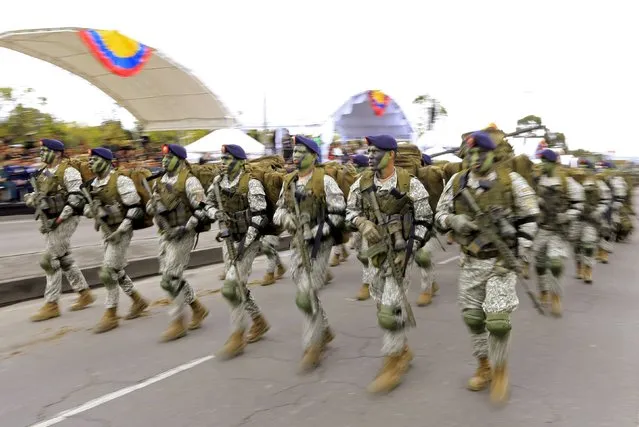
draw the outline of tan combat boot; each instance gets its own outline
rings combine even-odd
[[[328,344],[334,340],[335,336],[333,332],[330,327],[326,327],[323,334],[322,347],[324,348],[329,345]]]
[[[365,283],[363,283],[356,297],[357,300],[362,301],[366,300],[370,298],[370,295],[369,284]]]
[[[130,297],[133,302],[130,308],[129,312],[124,319],[131,320],[140,317],[144,311],[148,308],[149,304],[138,292],[134,290]]]
[[[31,321],[36,322],[42,321],[54,318],[61,316],[60,315],[59,307],[57,302],[46,302],[30,319]]]
[[[188,326],[188,330],[194,330],[200,328],[203,321],[209,314],[209,310],[201,304],[199,300],[195,299],[190,305],[193,313],[191,320]]]
[[[529,279],[530,276],[529,271],[530,267],[528,262],[523,262],[521,268],[521,274],[524,279]]]
[[[270,328],[270,326],[266,321],[263,315],[259,314],[256,318],[252,319],[253,322],[251,327],[248,332],[246,339],[247,343],[253,343],[259,341],[265,334]]]
[[[173,341],[183,337],[187,335],[187,330],[185,326],[185,321],[183,316],[179,316],[179,317],[171,321],[168,327],[162,335],[162,341],[165,342]]]
[[[116,328],[119,326],[119,321],[117,315],[117,307],[113,307],[111,308],[107,308],[101,319],[95,327],[93,331],[97,334],[106,332]]]
[[[401,355],[401,360],[403,372],[407,371],[409,368],[414,357],[414,355],[412,351],[409,347],[408,345],[405,345]]]
[[[282,277],[286,272],[287,271],[285,266],[283,264],[279,264],[277,267],[276,273],[275,274],[275,278],[276,280]]]
[[[432,291],[424,291],[419,294],[416,304],[421,307],[429,305],[432,303]]]
[[[338,266],[340,263],[339,255],[333,254],[330,259],[330,261],[329,266],[332,267]]]
[[[96,298],[92,294],[89,289],[84,289],[79,292],[78,297],[74,303],[70,308],[70,311],[78,311],[86,308],[94,302]]]
[[[582,263],[581,262],[577,262],[576,265],[576,278],[579,279],[583,279],[584,275],[584,267]]]
[[[268,286],[274,284],[276,281],[274,273],[270,272],[272,273],[265,273],[265,275],[261,281],[260,280],[260,285],[263,286]]]
[[[377,393],[390,392],[401,383],[402,376],[408,367],[405,350],[398,354],[385,357],[382,368],[374,380],[368,385],[367,390],[370,393]]]
[[[492,378],[491,369],[489,361],[487,357],[478,358],[478,367],[473,377],[471,377],[467,385],[467,388],[472,391],[479,391],[485,389]]]
[[[561,297],[557,294],[553,293],[552,295],[551,293],[551,312],[554,316],[559,317],[562,315],[562,308]]]
[[[540,291],[539,301],[541,305],[546,305],[550,304],[550,296],[548,291]]]
[[[606,264],[608,263],[609,259],[608,257],[609,255],[607,251],[603,249],[600,249],[600,259],[599,259],[601,263]]]
[[[345,262],[348,258],[350,254],[347,250],[346,245],[342,245],[342,250],[340,260],[340,262]]]
[[[240,330],[242,331],[233,332],[228,339],[222,349],[218,352],[217,357],[223,360],[227,360],[235,357],[243,353],[245,347],[247,343],[244,337],[244,330]]]
[[[321,359],[321,354],[323,349],[322,345],[315,344],[306,349],[299,366],[300,373],[308,372],[319,366]]]
[[[499,366],[495,367],[493,374],[490,393],[490,398],[493,403],[502,403],[508,399],[509,391],[509,377],[508,373],[507,364],[505,363]]]
[[[584,265],[583,270],[583,278],[584,282],[590,284],[593,282],[592,273],[592,266],[590,266]]]

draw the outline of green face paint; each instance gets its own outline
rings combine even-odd
[[[470,157],[470,166],[474,172],[480,175],[487,175],[492,169],[494,162],[494,155],[493,151],[489,150],[483,150],[479,148],[471,148],[468,154]]]
[[[541,166],[544,174],[548,176],[552,176],[553,175],[557,165],[557,163],[553,162],[550,161],[542,158],[542,161]]]
[[[229,154],[223,154],[221,158],[223,164],[225,168],[228,175],[232,177],[237,175],[242,169],[244,165],[244,160],[237,159]]]
[[[314,165],[315,161],[315,157],[313,153],[309,152],[309,151],[305,146],[301,145],[295,145],[293,152],[293,162],[298,170],[302,171],[307,170]]]
[[[89,165],[91,169],[95,174],[99,175],[103,175],[109,168],[111,163],[107,160],[99,156],[90,156]]]
[[[391,152],[387,151],[381,150],[374,146],[370,146],[368,150],[369,165],[372,169],[376,171],[380,171],[384,169],[389,165],[391,158]]]
[[[55,151],[51,150],[46,147],[42,147],[40,150],[40,158],[42,162],[49,165],[53,163],[55,159]]]
[[[169,172],[173,172],[178,168],[180,160],[179,158],[170,153],[168,153],[163,157],[162,162],[162,166],[165,170]]]

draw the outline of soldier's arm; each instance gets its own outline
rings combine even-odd
[[[215,186],[218,185],[221,180],[221,175],[217,175],[213,180],[211,184],[206,192],[205,209],[209,218],[213,219],[218,209],[217,199],[215,190]]]
[[[448,232],[450,229],[450,225],[447,219],[455,215],[454,207],[453,178],[458,174],[454,174],[448,181],[445,186],[436,208],[436,212],[434,216],[435,227],[442,232]]]
[[[512,184],[512,194],[514,206],[514,214],[516,219],[514,225],[517,230],[517,235],[520,246],[526,247],[530,247],[538,230],[537,219],[540,213],[540,210],[536,194],[524,178],[515,172],[511,172],[510,176]]]
[[[264,188],[261,182],[255,179],[250,179],[248,185],[248,200],[251,217],[251,222],[248,229],[246,239],[248,244],[257,238],[265,227],[268,225],[267,206],[266,196]]]
[[[409,194],[408,194],[413,203],[414,211],[415,239],[419,241],[419,246],[422,246],[429,239],[433,224],[433,213],[429,203],[429,195],[425,187],[418,179],[413,177],[410,181]]]
[[[126,210],[124,222],[130,223],[143,217],[144,213],[141,205],[142,201],[137,191],[134,183],[132,179],[128,177],[120,175],[117,180],[117,189],[121,200]]]
[[[324,187],[327,206],[328,219],[333,227],[339,227],[344,224],[344,220],[346,212],[346,203],[344,195],[336,181],[331,177],[325,174],[324,179]]]
[[[347,202],[346,207],[346,214],[345,219],[346,225],[354,229],[358,228],[356,223],[359,218],[365,219],[362,209],[362,197],[360,189],[360,179],[362,178],[357,178],[350,188]]]
[[[81,191],[82,179],[80,172],[76,169],[69,166],[64,170],[63,182],[68,194],[66,203],[59,217],[58,223],[62,222],[75,214],[78,215],[82,215],[86,201]]]
[[[186,194],[190,204],[194,211],[192,218],[188,221],[193,221],[197,220],[197,222],[208,221],[207,211],[205,211],[206,205],[206,197],[205,192],[198,178],[191,176],[186,179],[185,188]]]
[[[273,221],[275,225],[282,226],[284,217],[289,213],[285,206],[285,194],[286,188],[282,187],[278,198],[276,212],[275,210]]]

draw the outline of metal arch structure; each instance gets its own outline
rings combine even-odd
[[[107,68],[86,45],[80,35],[84,31],[94,31],[87,28],[67,27],[11,31],[0,34],[0,46],[52,64],[84,79],[112,98],[116,103],[127,110],[142,124],[145,131],[192,130],[200,129],[211,130],[238,126],[238,121],[218,96],[190,71],[156,49],[146,46],[150,51],[147,61],[135,74],[127,76],[118,75]]]

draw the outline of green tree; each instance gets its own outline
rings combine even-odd
[[[413,104],[419,107],[419,115],[417,127],[418,136],[422,136],[426,131],[431,130],[438,118],[449,115],[446,108],[436,99],[427,94],[417,96],[413,101]]]
[[[528,115],[518,120],[517,123],[518,126],[527,125],[534,125],[532,124],[540,125],[542,124],[542,120],[539,116],[533,115]]]

